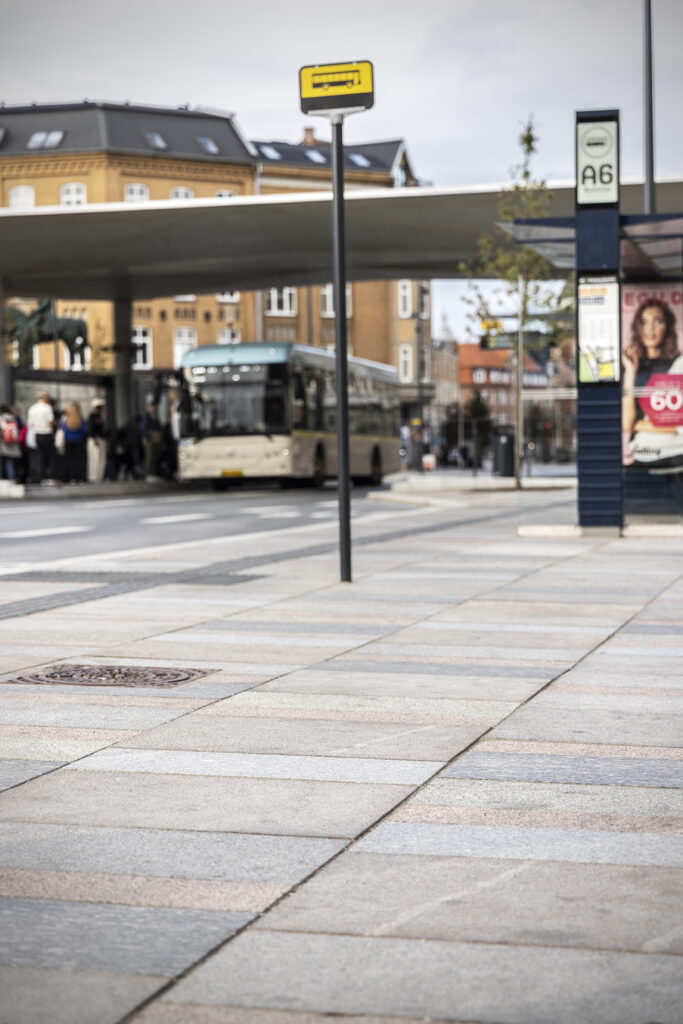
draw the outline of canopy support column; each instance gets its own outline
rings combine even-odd
[[[133,356],[132,337],[132,309],[130,296],[116,297],[113,303],[114,337],[114,377],[115,425],[119,427],[123,426],[129,421],[132,414],[132,360]]]

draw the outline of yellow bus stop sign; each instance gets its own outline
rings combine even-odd
[[[361,61],[326,65],[303,66],[299,71],[301,109],[303,113],[321,114],[336,113],[349,113],[368,109],[373,106],[374,101],[372,64],[368,61]]]

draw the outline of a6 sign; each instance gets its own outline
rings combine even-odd
[[[683,375],[658,373],[651,376],[647,383],[647,394],[638,399],[639,405],[652,424],[657,427],[683,427]]]

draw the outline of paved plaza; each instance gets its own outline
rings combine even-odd
[[[562,535],[575,519],[566,491],[427,496],[391,526],[369,520],[354,530],[353,584],[340,583],[334,524],[52,561],[33,573],[0,563],[0,1024],[415,1024],[426,1021],[466,1024],[680,1024],[683,1020],[682,812],[683,536]],[[534,536],[533,523],[558,527]]]

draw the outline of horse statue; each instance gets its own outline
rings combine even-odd
[[[72,364],[88,344],[86,322],[81,319],[55,316],[50,299],[40,299],[35,309],[28,315],[11,306],[4,306],[4,333],[9,339],[19,341],[19,365],[31,365],[32,360],[31,355],[33,346],[42,343],[53,342],[57,338],[62,339],[68,347]]]

